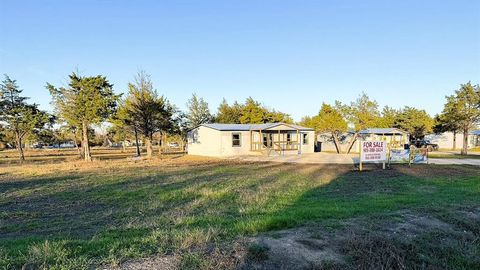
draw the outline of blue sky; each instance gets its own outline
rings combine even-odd
[[[304,115],[316,115],[322,102],[351,101],[364,91],[384,106],[402,107],[406,105],[423,108],[433,115],[441,111],[445,96],[469,80],[476,84],[480,82],[480,1],[282,1],[278,0],[170,1],[38,1],[0,0],[0,74],[5,73],[16,79],[26,94],[43,108],[50,110],[48,92],[44,87],[47,82],[57,85],[66,84],[67,75],[76,69],[84,75],[106,74],[117,92],[125,91],[127,83],[140,68],[151,74],[157,90],[182,109],[193,91],[206,100],[214,112],[224,96],[230,102],[251,96],[268,106],[288,113],[298,120]]]

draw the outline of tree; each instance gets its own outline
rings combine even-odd
[[[410,135],[416,139],[421,139],[427,134],[432,132],[432,129],[434,124],[434,120],[430,117],[426,111],[407,106],[398,112],[398,113],[394,121],[394,127],[401,129],[410,133]]]
[[[334,142],[337,151],[340,155],[341,151],[339,137],[342,133],[346,132],[348,127],[346,122],[343,116],[340,111],[336,108],[328,104],[323,103],[320,111],[317,116],[313,117],[312,121],[314,125],[314,129],[318,132],[326,132],[330,133]]]
[[[245,124],[259,124],[268,122],[267,119],[267,110],[261,106],[261,104],[253,99],[253,98],[250,97],[246,99],[245,103],[242,107],[241,115],[240,119],[240,123]]]
[[[202,98],[198,98],[196,94],[194,93],[187,103],[188,112],[186,115],[187,128],[192,129],[202,124],[212,122],[213,118],[210,112],[208,107],[208,103]]]
[[[345,105],[338,101],[336,102],[336,106],[337,110],[341,112],[347,121],[354,130],[353,136],[347,147],[347,153],[351,153],[350,152],[358,136],[360,131],[365,129],[374,127],[378,125],[381,118],[381,115],[378,109],[378,105],[376,101],[372,100],[363,92],[356,100],[349,105]]]
[[[313,117],[309,116],[305,116],[301,118],[300,122],[298,122],[298,125],[315,129],[316,125],[315,120],[316,120],[315,116]]]
[[[129,94],[125,101],[124,107],[126,118],[136,131],[140,132],[144,137],[147,150],[147,157],[151,158],[153,151],[152,141],[154,132],[167,132],[175,127],[175,122],[174,115],[176,111],[175,107],[171,105],[165,97],[158,95],[157,91],[153,89],[153,84],[149,75],[145,71],[140,71],[135,77],[135,82],[128,85],[129,89]]]
[[[126,135],[130,130],[134,135],[136,150],[136,156],[139,157],[141,153],[140,152],[138,133],[138,122],[133,119],[133,115],[131,105],[134,101],[127,102],[127,99],[133,99],[133,96],[129,95],[126,99],[120,99],[118,103],[118,108],[115,115],[112,118],[113,127],[119,135],[124,140],[126,137]]]
[[[216,122],[221,123],[239,124],[241,122],[240,120],[242,113],[242,105],[235,101],[231,107],[224,98],[221,104],[220,104],[218,108],[218,112],[216,116]]]
[[[271,110],[262,105],[260,102],[254,100],[254,99],[250,97],[246,99],[245,104],[239,104],[236,100],[231,107],[224,98],[218,109],[216,121],[220,123],[240,124],[251,124],[274,123],[282,122],[287,123],[293,123],[292,118],[288,114],[278,111],[274,109]]]
[[[102,123],[111,115],[115,112],[117,103],[120,96],[113,93],[113,84],[110,84],[106,77],[100,75],[89,77],[81,76],[73,72],[69,77],[70,81],[67,87],[63,87],[57,88],[47,82],[47,88],[52,96],[52,103],[59,118],[66,122],[69,126],[80,130],[82,134],[82,140],[83,156],[86,161],[91,161],[91,156],[88,132],[92,125]]]
[[[40,110],[36,104],[28,104],[26,101],[28,98],[21,95],[23,91],[20,89],[15,80],[10,79],[6,74],[5,78],[0,85],[0,121],[4,123],[4,129],[13,133],[15,137],[15,144],[19,154],[20,161],[24,161],[23,140],[27,134],[37,132],[44,128],[47,124],[51,124],[53,120],[50,115],[45,112]]]
[[[456,141],[457,133],[461,131],[461,126],[459,122],[457,121],[456,116],[456,112],[451,110],[449,107],[449,111],[448,111],[444,109],[441,114],[435,116],[434,119],[435,125],[434,123],[433,132],[435,133],[452,132],[453,134],[452,150],[456,150]]]
[[[465,84],[461,84],[460,89],[456,90],[455,94],[446,97],[447,101],[444,108],[448,122],[456,122],[463,133],[463,144],[461,152],[462,155],[466,155],[468,151],[468,137],[469,131],[475,127],[480,121],[480,92],[479,85],[473,85],[469,82]]]
[[[382,128],[390,128],[395,126],[395,122],[400,112],[400,110],[395,109],[388,106],[385,106],[382,111],[381,116],[377,124],[377,127]]]

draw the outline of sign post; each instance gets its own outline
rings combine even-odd
[[[359,151],[359,156],[360,154],[359,161],[359,171],[362,171],[363,167],[362,164],[363,166],[362,159],[362,142],[360,139],[359,148],[360,148]]]
[[[360,149],[359,170],[362,171],[363,167],[363,162],[377,162],[382,161],[383,163],[382,167],[385,169],[386,154],[387,144],[385,141],[360,141]]]

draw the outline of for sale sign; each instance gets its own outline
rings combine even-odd
[[[365,162],[374,161],[385,161],[386,159],[386,150],[387,146],[386,142],[382,141],[362,141],[361,144],[361,156],[360,154],[361,161]]]

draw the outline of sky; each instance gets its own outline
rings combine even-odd
[[[155,88],[182,110],[193,92],[207,100],[213,113],[224,97],[231,104],[234,100],[243,101],[250,96],[267,106],[288,113],[297,121],[303,116],[317,114],[323,101],[331,104],[336,100],[348,103],[364,92],[377,101],[381,107],[388,105],[395,108],[410,106],[421,108],[433,115],[442,111],[445,95],[451,94],[462,83],[480,84],[480,1],[402,1],[350,1],[340,0],[320,1],[245,0],[201,1],[96,1],[0,0],[0,74],[7,74],[18,82],[24,93],[42,108],[51,111],[49,92],[44,88],[47,82],[57,86],[65,86],[70,72],[77,71],[84,75],[105,75],[118,93],[125,92],[129,83],[140,69],[151,74]]]

